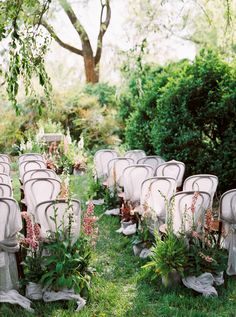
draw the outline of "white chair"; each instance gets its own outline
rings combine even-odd
[[[4,173],[5,174],[10,175],[10,164],[6,162],[0,162],[0,173]]]
[[[44,161],[44,159],[43,155],[42,155],[38,153],[25,153],[27,154],[23,154],[19,156],[19,164],[25,161],[31,161],[35,160],[40,161],[38,160]]]
[[[152,167],[154,170],[155,171],[157,167],[161,164],[165,162],[166,161],[159,156],[145,156],[147,157],[140,158],[137,162],[137,164],[146,164],[152,166]]]
[[[43,202],[37,205],[35,212],[36,218],[41,228],[41,235],[44,239],[47,235],[47,232],[50,231],[55,232],[56,230],[55,221],[52,220],[56,217],[57,226],[61,228],[67,228],[69,223],[69,217],[72,217],[73,222],[72,223],[72,231],[73,237],[78,237],[80,233],[81,219],[81,205],[79,200],[73,199],[69,201],[64,199],[58,199],[56,200],[51,200]]]
[[[211,197],[209,193],[201,191],[200,192],[188,191],[183,192],[179,192],[172,196],[169,205],[169,209],[167,213],[167,217],[166,221],[167,223],[172,219],[174,233],[186,232],[191,231],[195,226],[195,230],[198,231],[203,228],[204,224],[205,212],[210,206]]]
[[[214,175],[206,174],[199,174],[197,175],[193,175],[185,179],[183,186],[183,191],[204,191],[209,193],[211,197],[211,200],[210,207],[212,207],[213,201],[214,196],[218,185],[218,177]]]
[[[23,184],[28,180],[34,178],[54,178],[60,180],[59,176],[58,176],[54,170],[50,169],[38,169],[36,170],[30,170],[24,173],[22,180]]]
[[[137,164],[138,160],[146,156],[145,152],[143,150],[139,150],[137,149],[135,150],[131,150],[126,152],[124,156],[124,157],[128,158],[132,158],[134,160],[134,164]]]
[[[177,181],[177,187],[181,187],[185,170],[185,164],[181,162],[173,160],[166,162],[159,165],[156,170],[155,173],[156,176],[165,177],[171,177],[176,179]]]
[[[12,187],[11,179],[10,176],[4,173],[0,173],[0,183],[6,184]]]
[[[114,150],[104,149],[96,152],[94,158],[94,165],[96,174],[96,178],[105,180],[107,178],[108,174],[108,163],[110,160],[118,157],[118,153]]]
[[[153,176],[154,172],[152,167],[148,165],[139,165],[135,164],[137,165],[132,165],[125,168],[123,173],[124,185],[124,200],[136,204],[140,202],[141,192],[141,186],[144,180]]]
[[[140,212],[143,217],[147,219],[149,225],[149,229],[153,232],[158,229],[160,225],[165,223],[167,209],[170,198],[175,194],[176,190],[176,181],[174,178],[162,177],[153,177],[147,179],[143,181],[141,188]]]
[[[42,169],[46,169],[46,163],[40,160],[26,160],[19,164],[20,180],[22,181],[24,173],[30,170]]]
[[[16,237],[17,233],[22,229],[22,223],[21,216],[18,204],[14,199],[10,198],[0,198],[0,215],[1,219],[0,224],[0,283],[0,291],[5,292],[14,289],[18,289],[18,275],[15,254],[19,249],[19,244]]]
[[[114,159],[113,159],[108,162],[108,173],[107,184],[108,188],[113,188],[116,186],[118,190],[124,186],[123,172],[125,168],[129,166],[134,164],[134,163],[133,159],[129,158],[119,157]]]
[[[236,189],[233,189],[226,192],[221,196],[220,203],[220,218],[222,222],[222,227],[221,242],[223,246],[228,250],[229,254],[228,260],[227,275],[236,275]]]
[[[10,164],[11,161],[10,160],[9,156],[5,154],[0,154],[0,162],[5,162],[9,164]]]
[[[0,183],[0,196],[1,198],[6,197],[11,198],[12,196],[12,190],[11,186],[7,185],[9,184]]]
[[[38,179],[33,179],[27,180],[24,184],[25,204],[26,202],[27,207],[27,211],[34,215],[35,215],[35,211],[36,205],[37,205],[42,202],[50,200],[55,200],[59,194],[61,189],[61,183],[59,180],[52,178],[40,178]]]

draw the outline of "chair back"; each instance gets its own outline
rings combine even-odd
[[[138,149],[134,150],[131,150],[126,152],[124,156],[127,158],[132,158],[134,160],[134,164],[137,164],[138,160],[146,156],[145,152],[143,150],[139,150]]]
[[[96,175],[98,179],[106,179],[108,175],[108,163],[110,160],[118,157],[118,153],[114,150],[104,149],[96,152],[94,158],[94,164]]]
[[[166,210],[168,206],[169,199],[175,194],[176,190],[176,181],[174,178],[162,177],[153,177],[147,179],[142,183],[141,192],[141,197],[140,202],[142,215],[147,216],[155,221],[159,219],[164,223],[166,218]]]
[[[72,233],[74,237],[78,237],[80,233],[81,219],[81,205],[79,200],[73,199],[69,201],[64,199],[58,199],[54,200],[51,200],[43,202],[37,205],[35,213],[36,214],[36,218],[39,223],[41,227],[41,233],[42,237],[46,237],[48,231],[56,232],[56,227],[54,219],[56,218],[56,222],[58,227],[68,228],[69,223],[72,221]]]
[[[122,157],[118,157],[118,158],[113,159],[108,162],[108,176],[107,181],[109,189],[110,188],[114,187],[116,184],[117,188],[120,188],[124,186],[123,172],[125,168],[129,166],[134,164],[134,163],[133,159],[129,158]]]
[[[124,185],[124,195],[125,201],[130,201],[134,203],[136,203],[140,202],[141,194],[141,186],[144,180],[153,176],[154,172],[152,167],[148,165],[135,164],[137,165],[132,165],[125,168],[123,173]]]
[[[172,216],[173,226],[173,230],[176,234],[182,232],[186,232],[190,231],[194,226],[196,231],[200,231],[203,229],[205,218],[205,213],[207,209],[208,209],[210,205],[211,197],[209,193],[201,191],[200,192],[188,191],[179,192],[172,196],[169,205],[171,210],[168,211],[167,216],[167,222]],[[171,216],[169,213],[171,212]]]
[[[137,162],[137,164],[146,164],[152,166],[152,167],[154,170],[155,171],[157,167],[161,164],[165,162],[166,161],[159,156],[145,156],[147,157],[140,158]]]
[[[12,197],[12,189],[10,185],[2,183],[0,183],[0,197],[10,197],[8,198]]]
[[[10,176],[9,175],[4,173],[0,173],[0,183],[8,184],[8,185],[12,187],[11,180]]]
[[[25,161],[31,161],[35,160],[39,161],[41,161],[39,160],[44,161],[43,155],[38,153],[26,153],[19,156],[19,164]]]
[[[236,189],[232,189],[222,194],[220,201],[220,218],[222,222],[221,245],[228,250],[229,255],[228,258],[227,275],[236,275],[236,260],[235,262],[236,256]]]
[[[42,169],[46,169],[46,163],[40,160],[25,160],[27,161],[23,161],[19,166],[20,178],[22,181],[24,173],[30,170]]]
[[[0,162],[0,173],[4,173],[5,174],[10,175],[10,164],[6,162],[2,162],[4,161]]]
[[[24,173],[22,180],[23,184],[24,183],[28,180],[34,178],[54,178],[60,180],[59,176],[58,176],[54,170],[50,169],[38,169],[34,170],[30,170]]]
[[[182,184],[184,174],[185,170],[185,164],[181,162],[173,160],[166,162],[159,165],[156,170],[155,174],[156,176],[167,177],[171,177],[176,179],[177,183],[177,187],[180,187]]]
[[[28,180],[24,183],[24,187],[25,199],[27,207],[28,212],[32,213],[34,216],[35,212],[35,208],[39,203],[50,200],[55,200],[59,194],[61,189],[61,183],[59,180],[52,178],[35,178],[37,179],[32,179]]]
[[[10,164],[11,161],[8,155],[4,154],[0,154],[0,162],[5,162]]]
[[[196,175],[193,175],[189,177],[184,181],[183,188],[184,191],[204,191],[209,193],[211,197],[211,202],[210,207],[212,207],[213,201],[214,196],[218,185],[218,177],[214,175],[206,174],[200,174]]]

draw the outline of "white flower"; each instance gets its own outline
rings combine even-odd
[[[84,147],[84,139],[82,135],[81,135],[80,139],[78,143],[78,147],[81,151]]]

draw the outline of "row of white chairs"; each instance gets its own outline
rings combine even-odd
[[[10,174],[11,170],[10,165],[10,158],[5,154],[0,154],[0,197],[11,197],[13,196],[12,187],[12,182]]]
[[[34,218],[35,222],[39,223],[41,228],[41,236],[46,237],[48,231],[56,231],[55,224],[52,218],[57,214],[57,222],[59,226],[62,222],[65,227],[67,226],[69,221],[68,212],[74,215],[73,230],[75,236],[78,236],[80,231],[81,211],[81,205],[79,201],[75,199],[70,200],[70,202],[64,199],[58,198],[61,191],[61,180],[54,170],[47,169],[43,157],[38,154],[26,154],[19,157],[19,165],[22,187],[24,194],[24,198],[23,203],[27,206],[27,210]]]

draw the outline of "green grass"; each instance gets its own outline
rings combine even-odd
[[[119,227],[119,219],[112,217],[102,215],[103,212],[102,207],[97,207],[96,212],[99,217],[99,237],[94,254],[93,263],[96,269],[96,273],[93,279],[92,286],[91,297],[84,309],[78,313],[74,312],[76,305],[74,302],[64,302],[52,303],[34,302],[32,306],[35,308],[35,314],[28,313],[16,305],[12,306],[8,304],[1,304],[0,311],[0,317],[6,317],[17,316],[22,317],[35,316],[42,317],[46,316],[55,317],[139,317],[145,316],[154,317],[236,317],[236,282],[235,278],[229,278],[227,287],[223,286],[218,289],[219,294],[219,298],[205,298],[181,286],[177,288],[168,289],[164,289],[159,278],[151,281],[150,277],[144,270],[140,269],[145,262],[137,257],[133,257],[131,242],[131,238],[125,237],[115,232]],[[86,200],[86,195],[87,179],[84,175],[83,177],[72,177],[72,187],[75,193],[75,197],[81,199]]]

